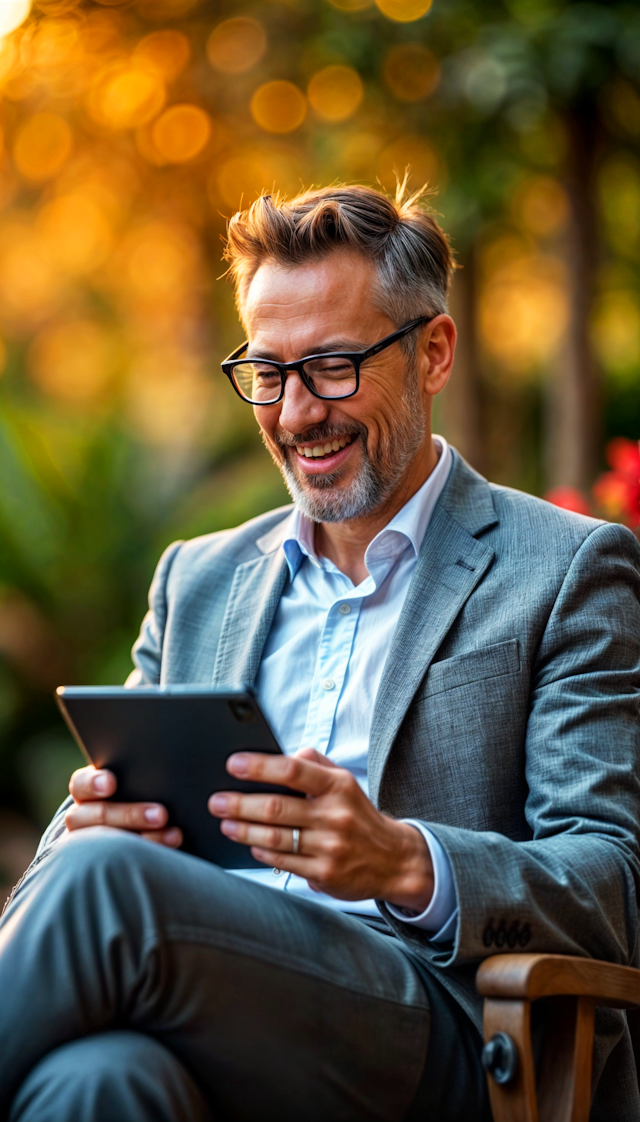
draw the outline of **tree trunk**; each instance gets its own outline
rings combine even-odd
[[[476,280],[474,254],[471,248],[461,261],[462,266],[454,275],[451,294],[451,313],[458,328],[458,338],[454,368],[450,382],[441,395],[439,414],[443,434],[478,471],[485,472],[487,463],[482,416],[481,378],[479,369],[476,312]]]
[[[549,382],[546,427],[545,467],[548,483],[553,486],[567,485],[588,491],[597,472],[600,446],[600,393],[599,378],[589,334],[589,319],[592,306],[598,262],[598,225],[595,195],[595,176],[598,144],[596,134],[596,108],[588,101],[564,114],[567,148],[564,183],[570,203],[570,219],[563,246],[567,273],[569,314],[565,341]]]

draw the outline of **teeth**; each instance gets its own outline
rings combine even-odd
[[[297,452],[307,458],[318,458],[328,454],[342,449],[353,440],[351,435],[342,436],[324,444],[318,444],[313,446],[305,445],[296,445]]]

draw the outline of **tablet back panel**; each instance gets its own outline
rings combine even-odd
[[[118,785],[115,801],[150,801],[162,803],[168,810],[170,824],[179,825],[184,834],[183,850],[230,869],[265,867],[253,859],[247,846],[235,843],[221,834],[218,821],[207,811],[207,798],[215,790],[276,791],[285,789],[234,779],[225,770],[226,759],[235,751],[250,750],[280,754],[281,750],[253,696],[247,692],[206,690],[189,687],[151,687],[138,689],[85,687],[60,687],[55,696],[70,729],[89,762],[114,772]]]

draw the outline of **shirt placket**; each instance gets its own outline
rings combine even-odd
[[[354,597],[345,590],[345,595],[337,596],[328,608],[319,644],[306,723],[300,747],[312,747],[326,755],[331,738],[336,711],[344,683],[363,597]]]

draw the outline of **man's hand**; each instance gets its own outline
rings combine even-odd
[[[427,844],[417,829],[378,812],[349,771],[336,766],[312,748],[306,748],[289,757],[252,753],[234,753],[227,762],[227,772],[238,778],[281,785],[306,793],[306,800],[279,794],[247,794],[220,791],[211,796],[208,804],[211,814],[222,819],[221,830],[227,837],[250,846],[252,854],[260,862],[306,878],[311,888],[344,900],[382,899],[391,904],[421,912],[428,906],[434,890],[433,868]],[[298,854],[293,854],[293,827],[300,831]]]
[[[103,801],[116,792],[116,778],[111,772],[88,766],[74,772],[69,783],[69,789],[75,804],[67,811],[65,819],[69,831],[95,826],[109,826],[136,832],[148,840],[174,848],[182,844],[182,832],[176,827],[166,828],[168,816],[165,806],[154,803],[121,803]]]

